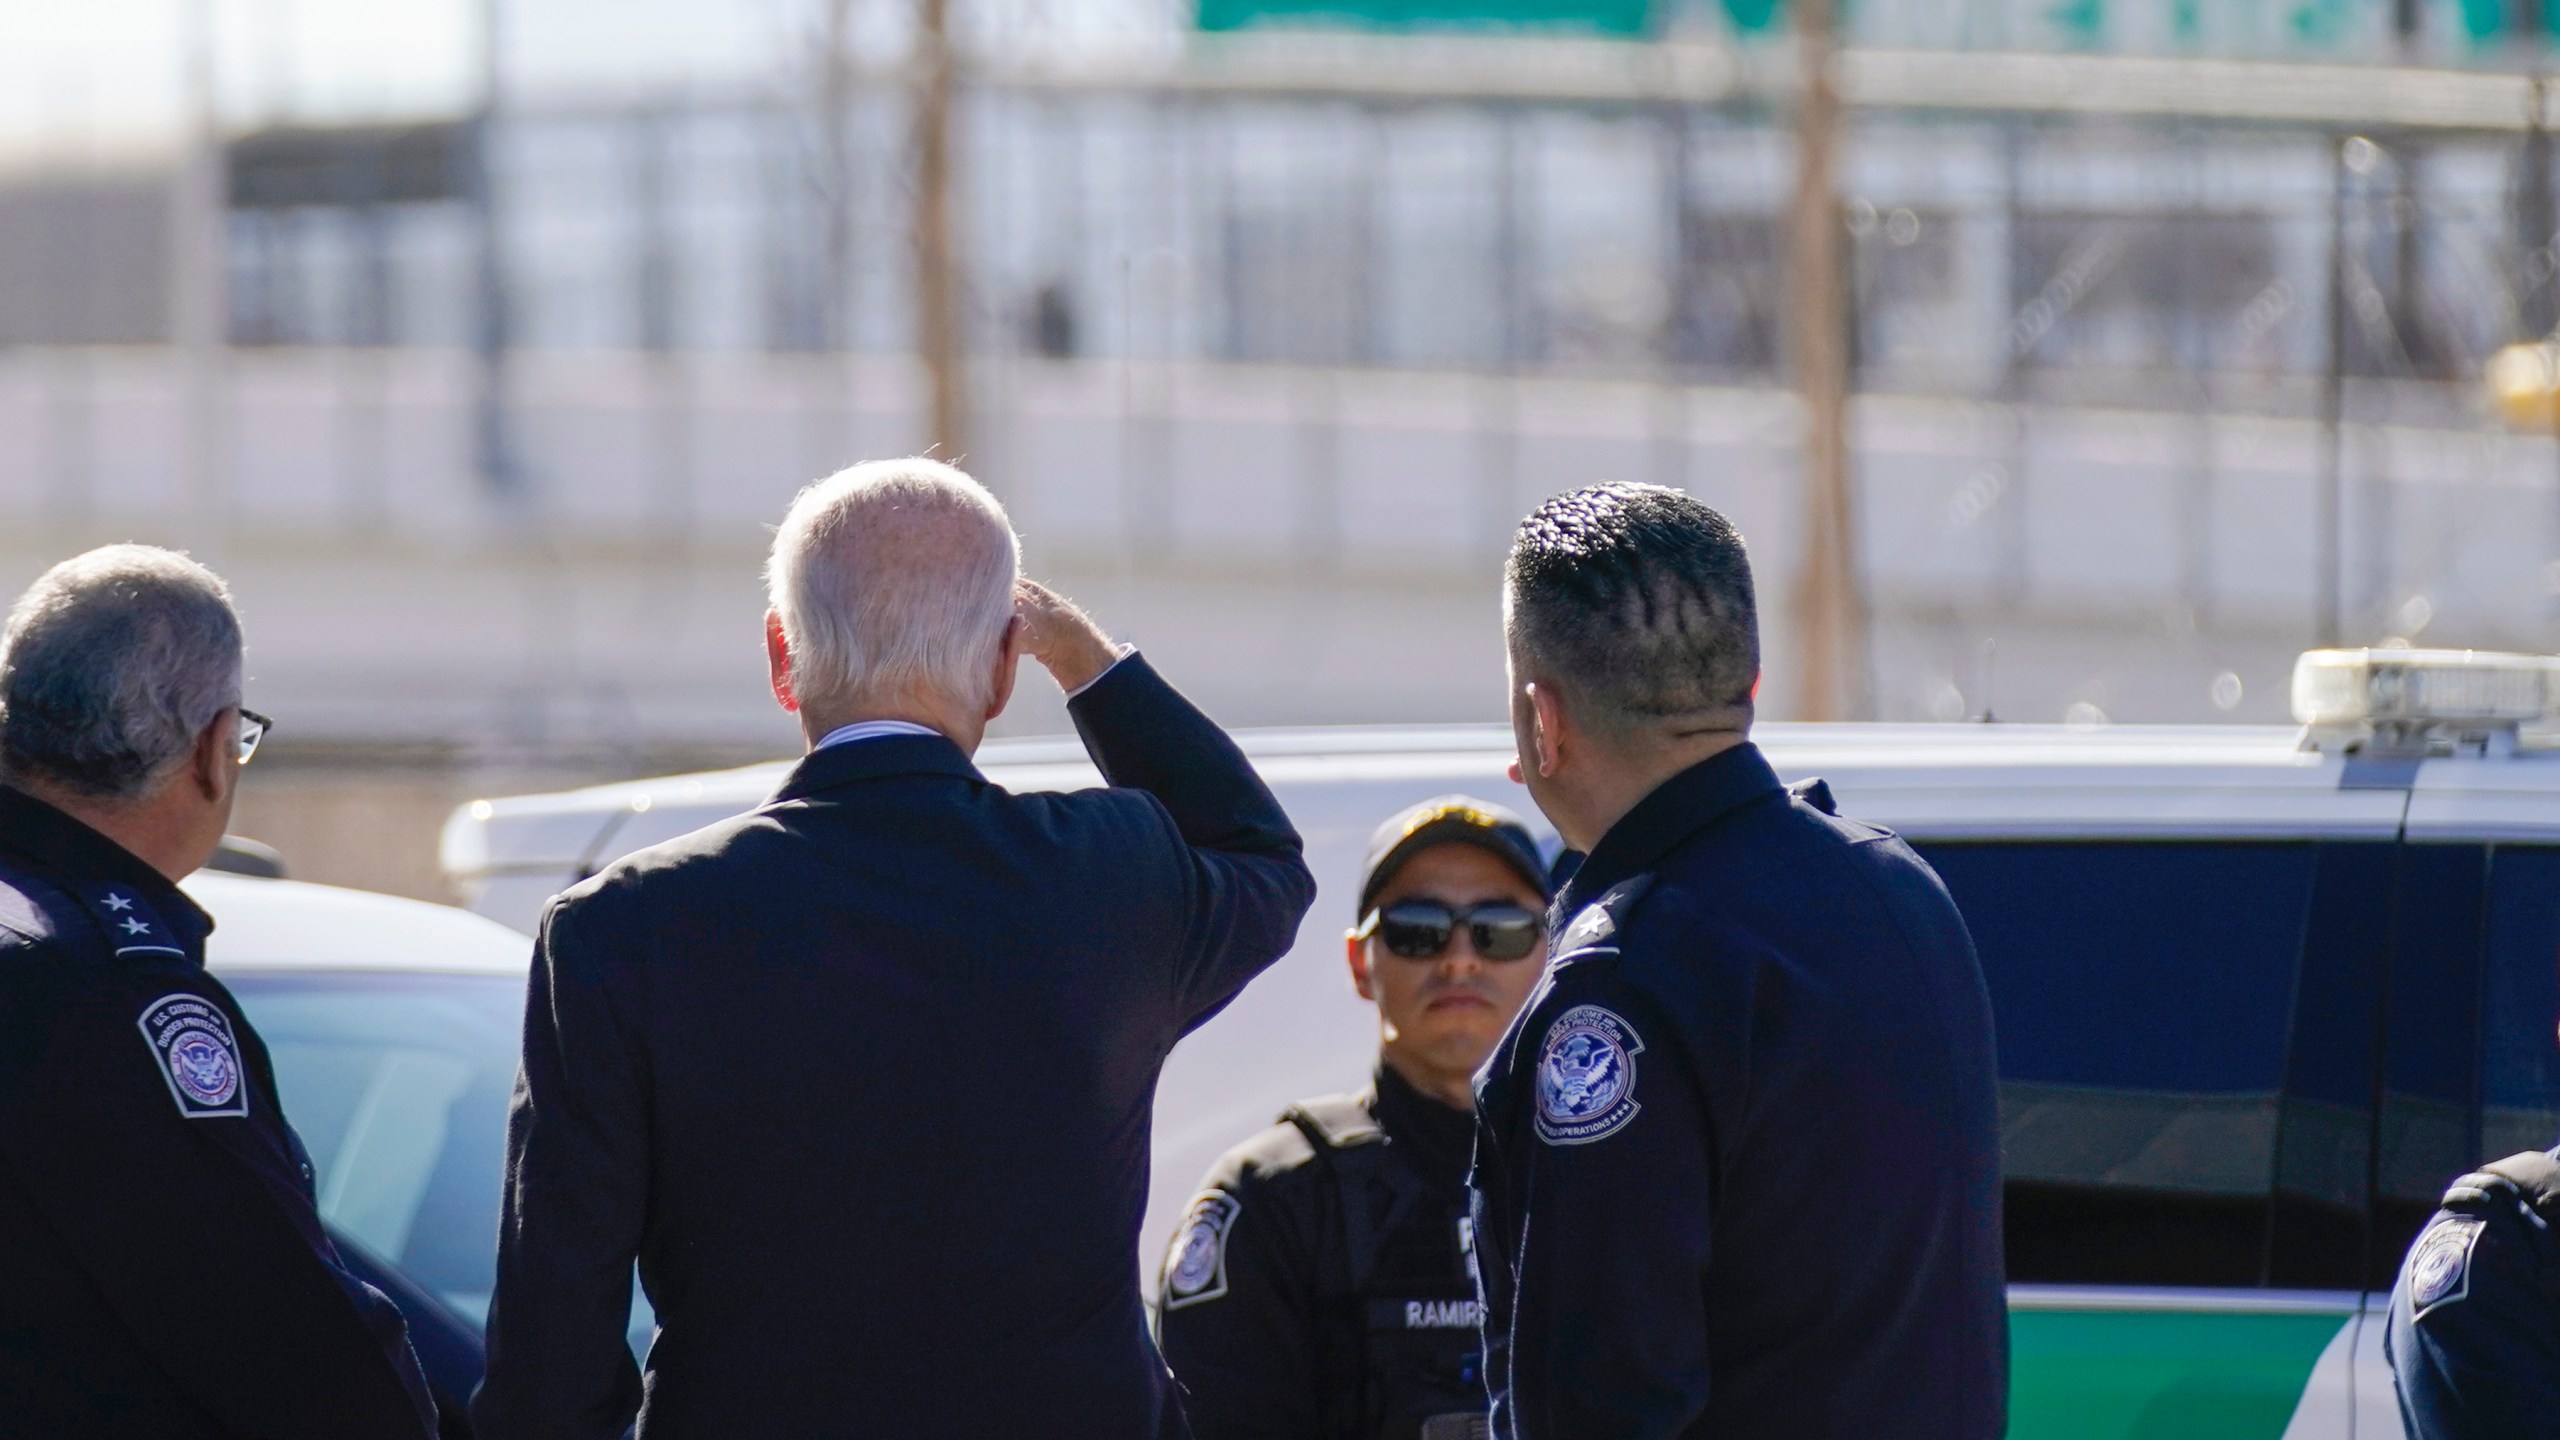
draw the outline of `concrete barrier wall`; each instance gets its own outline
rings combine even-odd
[[[256,685],[291,737],[340,745],[435,740],[474,753],[790,744],[760,682],[757,565],[771,524],[799,484],[847,460],[910,449],[921,386],[903,361],[827,357],[544,353],[516,357],[509,382],[520,494],[493,495],[473,471],[469,358],[441,351],[240,350],[215,393],[211,470],[189,462],[183,374],[166,351],[22,349],[0,356],[0,589],[81,546],[130,536],[195,547],[232,575],[252,624]],[[1760,562],[1772,714],[1788,713],[1789,600],[1797,535],[1794,403],[1783,392],[1401,372],[1005,360],[983,372],[975,468],[1010,504],[1035,566],[1072,586],[1237,724],[1492,718],[1500,699],[1495,574],[1511,524],[1542,495],[1591,479],[1680,484],[1734,515]],[[1992,707],[2013,718],[2282,719],[2286,667],[2311,636],[2316,431],[2301,420],[1874,396],[1856,414],[1865,562],[1875,609],[1876,710],[1885,718],[1952,718]],[[2551,649],[2560,466],[2548,441],[2509,438],[2438,404],[2435,422],[2347,427],[2345,587],[2350,638]],[[1064,717],[1037,695],[1007,729],[1055,728]],[[2226,671],[2243,683],[2228,710],[2214,701]]]

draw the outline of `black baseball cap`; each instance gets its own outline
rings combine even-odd
[[[1445,843],[1471,844],[1500,858],[1543,897],[1551,898],[1547,867],[1534,836],[1521,816],[1505,807],[1461,794],[1451,794],[1424,801],[1387,818],[1371,835],[1357,912],[1364,917],[1395,872],[1420,851]]]

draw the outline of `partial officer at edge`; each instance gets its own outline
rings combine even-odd
[[[1535,986],[1544,961],[1545,864],[1525,823],[1505,808],[1457,794],[1416,804],[1382,822],[1372,838],[1346,954],[1355,989],[1379,1009],[1380,1058],[1370,1090],[1298,1102],[1274,1127],[1226,1154],[1210,1171],[1166,1257],[1159,1288],[1159,1338],[1199,1440],[1464,1440],[1483,1435],[1488,1405],[1467,1226],[1474,1074]]]
[[[418,1437],[435,1432],[434,1409],[394,1304],[350,1273],[321,1226],[307,1156],[282,1114],[265,1045],[225,987],[202,969],[211,919],[174,886],[212,856],[227,823],[238,777],[267,723],[242,707],[242,634],[222,581],[181,554],[128,544],[95,550],[53,567],[19,598],[0,637],[0,1277],[0,1428],[14,1434],[102,1437]]]
[[[1554,496],[1521,524],[1506,570],[1505,613],[1518,777],[1583,863],[1563,888],[1544,982],[1478,1078],[1477,1229],[1496,1434],[1507,1440],[1860,1436],[1998,1437],[2005,1429],[2007,1343],[1995,1059],[1988,992],[1964,924],[1934,872],[1890,832],[1838,817],[1818,785],[1789,792],[1748,738],[1759,671],[1756,601],[1741,538],[1723,517],[1685,493],[1612,483]]]
[[[2407,1255],[2393,1293],[2385,1346],[2409,1440],[2545,1440],[2560,1436],[2560,1245],[2552,1231],[2560,1222],[2560,1151],[2513,1155],[2457,1180]]]

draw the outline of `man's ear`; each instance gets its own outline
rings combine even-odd
[[[769,679],[773,695],[783,711],[796,713],[800,707],[791,682],[791,660],[788,643],[778,611],[769,609],[765,618],[765,638],[769,668]]]
[[[1007,706],[1014,691],[1018,674],[1018,663],[1024,652],[1024,624],[1019,614],[1008,618],[998,651],[989,702],[983,719],[991,722],[999,716]]]
[[[236,776],[225,771],[238,771],[235,740],[239,725],[237,708],[223,709],[198,735],[189,758],[187,778],[202,799],[209,803],[218,803],[226,792],[225,787],[236,782]]]
[[[1354,989],[1361,999],[1372,1002],[1376,999],[1365,942],[1357,937],[1346,935],[1347,961]]]
[[[1557,691],[1552,687],[1531,682],[1525,688],[1533,709],[1533,741],[1538,775],[1552,778],[1563,767],[1568,721]]]

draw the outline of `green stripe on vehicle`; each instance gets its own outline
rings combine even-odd
[[[2148,1310],[2014,1308],[2011,1313],[2012,1357],[2011,1440],[2276,1440],[2284,1434],[2319,1356],[2351,1317],[2333,1313],[2152,1309]]]

